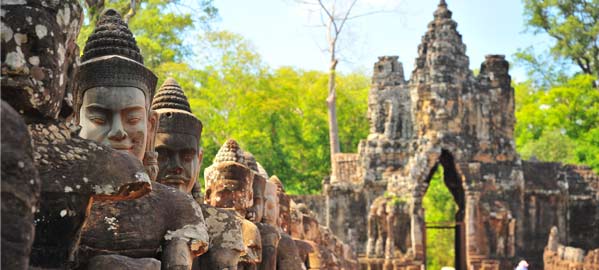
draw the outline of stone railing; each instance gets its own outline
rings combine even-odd
[[[558,233],[557,227],[553,227],[550,233],[548,242],[543,254],[544,270],[599,270],[599,248],[586,252],[582,249],[568,246],[561,245],[557,237]]]
[[[350,183],[352,178],[356,175],[357,171],[359,158],[358,154],[354,153],[339,153],[334,155],[334,161],[333,172],[331,176],[331,183],[339,183],[341,182]]]
[[[599,270],[599,249],[591,250],[585,256],[584,250],[577,248],[560,246],[557,251],[552,250],[548,248],[545,249],[543,257],[545,270]]]

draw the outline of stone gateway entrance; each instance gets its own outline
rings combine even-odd
[[[442,180],[445,186],[452,196],[457,209],[454,216],[454,220],[450,222],[438,222],[425,220],[425,242],[425,256],[428,256],[427,245],[430,242],[428,238],[430,230],[449,230],[453,235],[454,268],[459,269],[463,269],[466,264],[466,243],[464,222],[465,202],[465,196],[462,184],[462,178],[457,172],[452,154],[442,149],[440,158],[436,166],[432,169],[427,178],[426,182],[429,186],[434,174],[438,169],[439,165],[443,167],[443,175]],[[425,263],[430,258],[425,257]],[[424,209],[424,216],[426,216],[426,209]]]
[[[455,230],[456,269],[513,269],[521,259],[526,259],[534,269],[542,269],[544,249],[552,226],[557,226],[559,242],[585,249],[599,248],[599,232],[593,228],[599,228],[599,211],[594,210],[599,204],[599,177],[587,167],[521,160],[515,149],[514,137],[514,90],[511,86],[508,63],[503,55],[487,55],[476,76],[470,69],[465,46],[446,3],[441,0],[418,48],[418,56],[409,80],[405,80],[403,68],[397,56],[381,56],[374,65],[372,84],[368,100],[369,135],[358,146],[358,152],[337,154],[330,181],[325,181],[322,196],[296,196],[294,200],[303,202],[317,212],[318,218],[324,222],[338,235],[356,248],[363,269],[422,269],[426,263],[426,226],[422,202],[432,175],[440,164],[445,169],[444,181],[458,207],[454,223],[450,224]]]

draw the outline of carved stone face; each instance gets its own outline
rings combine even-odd
[[[279,214],[279,198],[277,195],[277,185],[267,180],[264,194],[265,202],[264,211],[263,222],[275,226],[277,226]]]
[[[72,101],[72,95],[65,95],[70,91],[67,85],[71,82],[74,75],[75,60],[79,54],[75,41],[82,21],[82,10],[76,0],[52,1],[31,0],[29,1],[3,1],[1,18],[2,78],[2,98],[8,102],[18,111],[27,116],[57,118],[62,108],[71,112],[69,106],[62,106],[64,99],[68,99],[67,104]]]
[[[191,135],[178,133],[158,133],[156,137],[155,146],[158,155],[159,170],[157,180],[160,183],[174,187],[186,193],[190,193],[197,179],[203,156],[203,152],[199,147],[196,137]]]
[[[304,237],[303,220],[303,215],[296,204],[292,201],[291,200],[290,209],[290,220],[291,218],[290,227],[290,232],[289,232],[292,237],[298,239],[303,239]]]
[[[321,234],[319,225],[317,221],[313,218],[309,216],[304,214],[303,218],[304,234],[304,238],[307,240],[312,241],[316,243],[320,243],[321,241]]]
[[[248,208],[252,206],[253,202],[253,192],[252,188],[253,178],[253,174],[249,168],[243,164],[231,161],[227,161],[211,165],[205,171],[205,176],[207,187],[205,198],[206,203],[219,208],[234,208],[240,214],[245,217]]]
[[[248,219],[254,222],[260,222],[264,215],[265,196],[264,194],[265,190],[266,180],[263,176],[258,174],[254,174],[253,185],[253,205],[249,211],[249,215]]]
[[[81,107],[79,114],[79,119],[81,130],[79,135],[83,138],[92,140],[110,146],[115,149],[129,153],[136,157],[141,161],[143,158],[148,138],[148,134],[153,134],[156,127],[157,119],[156,113],[148,110],[146,98],[141,90],[133,87],[97,87],[86,90],[83,96]]]
[[[289,225],[291,221],[290,212],[290,198],[280,186],[277,190],[277,195],[279,199],[279,210],[278,225],[285,233],[289,233]]]

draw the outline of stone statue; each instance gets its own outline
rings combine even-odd
[[[240,259],[239,267],[242,269],[254,269],[262,259],[262,250],[260,233],[256,225],[245,218],[253,203],[253,182],[254,174],[245,164],[244,154],[238,144],[235,140],[229,139],[219,150],[214,159],[213,164],[205,169],[204,174],[206,190],[205,199],[206,203],[216,207],[234,209],[237,213],[242,226],[242,232],[245,249]]]
[[[168,78],[159,89],[152,103],[152,109],[158,113],[159,117],[159,126],[156,137],[155,148],[158,153],[159,171],[157,181],[162,184],[174,187],[185,193],[191,193],[194,186],[197,181],[203,156],[203,152],[199,146],[202,130],[202,123],[191,112],[187,98],[178,83],[172,78]]]
[[[408,207],[404,199],[397,197],[380,196],[375,199],[370,208],[368,216],[368,240],[366,248],[366,253],[369,265],[377,265],[384,264],[384,267],[391,267],[399,259],[413,259],[413,255],[410,234],[410,217]]]
[[[264,214],[264,195],[265,187],[267,179],[267,175],[261,174],[260,170],[256,161],[254,157],[251,153],[246,151],[244,154],[244,160],[246,165],[251,169],[254,174],[253,182],[252,186],[253,194],[253,204],[248,211],[246,218],[251,221],[255,223],[261,222]]]
[[[130,153],[140,160],[144,159],[147,142],[152,141],[158,124],[157,113],[151,110],[149,105],[154,94],[157,79],[155,75],[143,65],[143,60],[133,36],[117,11],[110,9],[101,14],[94,31],[86,43],[81,61],[81,66],[76,78],[75,110],[77,123],[81,126],[80,136],[110,146],[115,149]]]
[[[290,227],[290,234],[296,245],[300,259],[303,265],[306,266],[308,262],[308,254],[312,252],[312,245],[304,240],[303,213],[299,210],[300,205],[291,200],[290,205],[290,220],[291,218]]]
[[[210,205],[203,204],[202,208],[210,239],[210,244],[208,252],[202,256],[198,257],[197,262],[194,262],[194,270],[212,269],[219,270],[226,270],[237,269],[240,258],[245,252],[246,247],[244,245],[242,231],[242,221],[234,210],[218,208]]]
[[[546,248],[547,249],[553,252],[557,252],[559,245],[560,247],[559,241],[558,228],[555,226],[553,226],[550,230],[550,231]]]
[[[203,153],[199,146],[203,124],[191,112],[188,100],[178,83],[172,78],[168,78],[159,89],[153,100],[152,107],[159,115],[159,128],[156,135],[155,148],[159,155],[158,159],[159,167],[158,182],[178,189],[183,192],[193,195],[194,189],[200,188],[196,180],[202,164]],[[203,204],[201,206],[210,239],[209,249],[207,253],[197,258],[192,265],[194,269],[229,269],[237,266],[241,253],[244,249],[240,222],[233,212]],[[196,192],[200,193],[193,196],[195,198],[201,197],[201,190]]]
[[[27,269],[29,264],[29,256],[34,237],[34,213],[38,207],[40,192],[40,182],[33,158],[33,152],[30,135],[22,118],[8,103],[2,100],[1,107],[1,144],[0,148],[2,157],[1,170],[1,198],[2,208],[1,217],[2,245],[1,260],[3,269]]]
[[[375,200],[370,207],[368,218],[368,240],[367,244],[366,253],[369,258],[384,258],[384,249],[386,238],[386,210],[387,198],[382,196],[375,199]]]
[[[277,192],[277,185],[267,180],[265,183],[265,188],[263,192],[264,196],[264,214],[261,221],[263,222],[257,224],[261,234],[263,249],[262,258],[262,262],[259,269],[270,270],[276,270],[277,268],[278,247],[281,237],[277,224],[278,222],[279,208]]]
[[[303,269],[303,265],[297,248],[294,241],[289,234],[289,225],[291,221],[290,210],[290,202],[291,200],[285,192],[283,185],[279,178],[276,176],[272,176],[269,181],[277,186],[277,196],[279,200],[279,214],[277,219],[277,223],[279,227],[281,238],[277,250],[277,269]]]
[[[134,38],[118,12],[108,9],[101,16],[93,33],[87,41],[77,81],[75,111],[81,128],[80,135],[134,156],[142,162],[149,148],[146,144],[153,142],[158,123],[157,113],[149,108],[156,84],[156,78],[152,72],[145,67]],[[153,182],[153,191],[139,200],[113,203],[109,202],[96,203],[92,206],[88,224],[84,227],[78,254],[84,266],[95,255],[123,255],[135,258],[161,258],[162,269],[190,269],[194,258],[206,252],[209,243],[208,236],[201,208],[189,195],[167,186]],[[103,267],[126,269],[122,259],[115,256],[112,264],[105,262]]]
[[[10,117],[10,121],[2,119],[3,133],[12,129],[13,133],[2,137],[2,149],[4,157],[2,161],[2,182],[3,220],[9,220],[4,211],[12,213],[13,207],[31,207],[20,213],[35,212],[35,239],[31,238],[32,224],[27,214],[12,221],[19,228],[8,228],[3,224],[2,267],[9,269],[27,269],[27,258],[30,254],[29,264],[33,267],[52,268],[67,268],[75,265],[73,251],[78,242],[81,228],[86,219],[87,210],[94,200],[121,200],[138,198],[150,191],[149,179],[140,162],[128,155],[73,136],[64,119],[72,111],[71,84],[79,51],[75,42],[82,20],[82,10],[77,1],[48,2],[47,1],[2,2],[2,51],[7,53],[2,63],[2,98],[19,111],[20,115],[15,115],[2,104],[2,117]],[[28,175],[19,186],[19,191],[13,189],[11,170],[5,170],[5,165],[11,166],[12,158],[17,158],[15,168]],[[37,196],[35,190],[41,182],[41,188],[39,208],[35,203]],[[4,245],[6,233],[11,233],[11,249]],[[28,124],[29,134],[18,124],[21,117]],[[28,158],[27,144],[32,146],[33,164]],[[6,261],[4,256],[11,256],[11,252],[19,252]],[[27,252],[33,239],[31,254]],[[10,155],[4,155],[4,151],[11,151]],[[5,200],[13,200],[5,205]],[[30,133],[32,139],[27,142]],[[39,183],[35,171],[39,174]]]
[[[260,232],[262,243],[262,260],[258,268],[266,270],[276,270],[277,247],[280,239],[280,235],[277,228],[278,203],[272,199],[278,199],[276,196],[276,185],[267,182],[267,173],[256,161],[253,155],[249,152],[244,152],[244,160],[246,165],[251,169],[254,174],[253,183],[253,205],[248,211],[246,218],[255,223]],[[264,220],[266,199],[265,194],[267,185],[269,185],[269,206],[270,208],[269,217]],[[273,214],[274,211],[276,208],[277,212]],[[266,220],[271,221],[266,223]]]
[[[305,204],[298,204],[297,208],[301,211],[302,215],[303,234],[304,240],[302,244],[304,245],[306,244],[310,246],[309,249],[305,247],[303,248],[309,250],[307,261],[307,269],[319,269],[326,268],[325,256],[323,253],[321,243],[321,236],[320,227],[316,219],[308,208]]]

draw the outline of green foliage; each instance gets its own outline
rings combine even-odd
[[[551,51],[555,56],[559,56],[567,58],[571,60],[579,66],[583,73],[599,76],[599,48],[598,44],[599,34],[599,1],[595,0],[574,0],[570,1],[556,0],[523,0],[525,9],[524,14],[527,20],[526,25],[536,33],[544,32],[554,39],[555,43],[551,46]]]
[[[561,57],[552,56],[548,53],[537,54],[532,46],[525,49],[519,49],[514,55],[516,65],[522,66],[526,71],[529,80],[535,88],[539,88],[546,89],[566,82],[568,78],[567,73],[569,62]]]
[[[596,77],[588,75],[577,75],[561,85],[555,86],[546,91],[538,91],[529,83],[523,83],[516,85],[516,113],[517,123],[515,129],[515,138],[518,151],[525,160],[533,157],[545,161],[556,161],[589,165],[599,173],[599,93],[592,84]]]
[[[425,210],[425,222],[455,222],[455,214],[457,211],[457,207],[451,194],[445,185],[443,179],[443,167],[439,165],[437,170],[431,179],[426,194],[423,199],[423,207]],[[455,230],[451,229],[426,229],[426,235],[427,269],[440,269],[444,266],[454,266],[455,251],[454,244]]]
[[[402,196],[398,196],[388,192],[389,191],[384,191],[386,192],[382,195],[386,198],[390,200],[388,203],[389,203],[392,205],[403,205],[407,203],[408,203],[408,199]]]
[[[272,71],[267,69],[251,45],[240,36],[229,32],[210,32],[205,37],[205,46],[202,50],[208,53],[205,62],[209,63],[204,70],[204,77],[198,77],[200,86],[199,94],[191,95],[191,104],[195,114],[204,122],[203,145],[208,165],[226,138],[234,138],[241,144],[242,148],[253,153],[257,159],[271,175],[277,175],[284,183],[289,193],[314,193],[320,191],[322,178],[330,173],[326,103],[327,73],[315,71],[304,71],[288,67],[283,67]],[[366,137],[368,124],[366,118],[369,79],[364,75],[358,74],[338,75],[339,109],[340,113],[341,141],[347,151],[354,151],[359,139]]]

